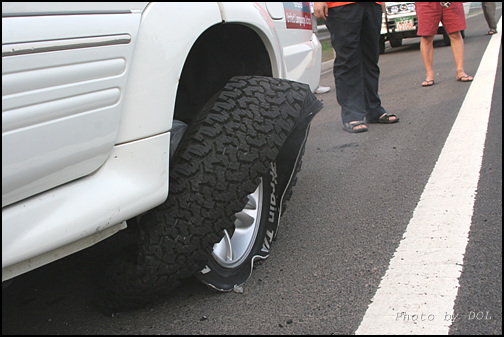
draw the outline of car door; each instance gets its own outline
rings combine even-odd
[[[122,99],[132,53],[142,11],[148,3],[85,3],[71,2],[7,3],[2,4],[2,207],[94,172],[105,162],[114,145],[121,118]]]

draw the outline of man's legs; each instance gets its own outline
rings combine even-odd
[[[464,70],[464,41],[461,35],[460,31],[459,31],[449,34],[451,42],[451,47],[456,67],[456,78],[458,79],[467,75]],[[472,80],[472,76],[468,76],[468,80]]]
[[[496,30],[497,25],[496,27],[495,10],[496,6],[495,2],[482,2],[482,4],[484,15],[488,25],[491,30]]]
[[[360,39],[362,22],[363,4],[357,3],[351,4],[329,9],[329,13],[326,24],[331,34],[331,43],[336,53],[336,57],[333,70],[335,79],[337,99],[341,108],[343,124],[363,120],[366,114],[365,99],[364,95],[362,69],[362,61]]]
[[[382,7],[375,3],[368,3],[363,18],[361,41],[363,77],[364,83],[364,89],[366,104],[366,117],[374,121],[387,112],[381,105],[381,100],[378,93],[380,71],[378,63],[379,59],[379,46],[380,32],[382,20]],[[395,120],[395,117],[390,118]]]
[[[420,48],[421,54],[426,71],[426,78],[422,85],[424,85],[429,81],[433,81],[435,77],[433,67],[433,60],[434,48],[433,43],[434,39],[434,35],[432,36],[422,36],[421,39]]]

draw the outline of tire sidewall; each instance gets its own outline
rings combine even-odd
[[[221,265],[211,256],[208,261],[206,266],[200,272],[196,273],[196,277],[205,284],[220,291],[232,291],[235,285],[239,285],[247,281],[251,274],[253,266],[255,261],[266,259],[269,255],[271,248],[272,242],[275,236],[278,225],[280,213],[280,199],[278,195],[278,177],[276,169],[276,162],[273,161],[267,174],[262,178],[263,184],[263,188],[262,209],[260,217],[259,226],[252,248],[243,262],[239,266],[232,268],[226,268]]]

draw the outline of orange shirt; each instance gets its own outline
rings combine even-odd
[[[327,2],[329,8],[336,7],[349,4],[356,3],[354,2]],[[376,3],[381,5],[383,3],[381,2],[376,2]]]

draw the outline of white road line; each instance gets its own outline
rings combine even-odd
[[[408,226],[402,240],[391,261],[388,269],[358,329],[355,334],[448,334],[450,326],[454,317],[460,318],[461,313],[454,313],[454,304],[457,294],[465,250],[467,245],[482,160],[491,104],[501,38],[502,18],[498,25],[498,33],[492,37],[456,120]]]

